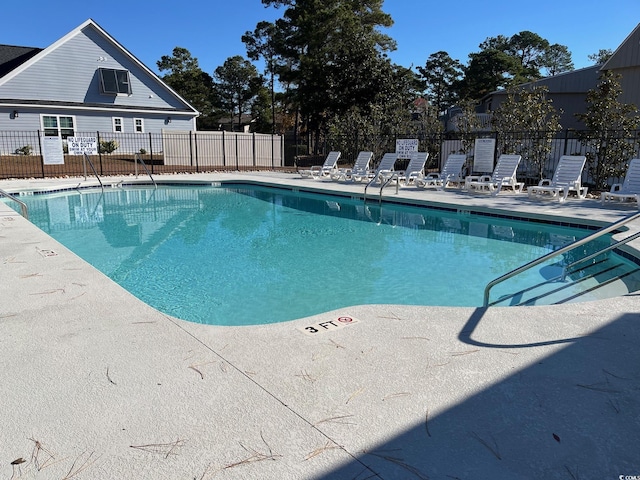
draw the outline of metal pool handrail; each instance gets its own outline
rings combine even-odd
[[[142,165],[147,174],[150,178],[155,188],[157,189],[157,185],[155,181],[147,167],[145,163],[139,154],[135,153],[135,171],[136,179],[138,176],[138,163],[139,161]]]
[[[640,218],[640,212],[637,212],[598,230],[592,234],[573,242],[515,269],[489,282],[486,286],[484,292],[484,307],[488,307],[491,288],[498,284],[515,276],[550,259],[588,243],[636,219]],[[613,244],[616,246],[622,243],[626,243],[629,239],[624,239]],[[612,249],[607,247],[598,253]]]
[[[0,190],[0,195],[2,195],[14,201],[19,204],[21,208],[21,212],[22,216],[28,220],[29,218],[28,211],[28,207],[25,203],[9,193],[1,189]]]
[[[83,162],[85,173],[85,180],[87,179],[86,170],[86,163],[88,162],[94,174],[98,180],[100,184],[102,191],[104,191],[104,186],[94,166],[87,153],[83,153]]]

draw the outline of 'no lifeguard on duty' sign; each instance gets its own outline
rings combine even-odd
[[[95,137],[67,137],[67,142],[68,150],[70,155],[82,155],[86,153],[88,155],[98,155],[97,138]]]
[[[418,151],[419,141],[418,139],[396,139],[396,153],[398,154],[397,159],[410,159],[412,152]]]

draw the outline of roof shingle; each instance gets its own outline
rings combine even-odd
[[[0,45],[0,78],[13,70],[43,50],[40,48],[5,45]]]

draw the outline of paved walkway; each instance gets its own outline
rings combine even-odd
[[[469,308],[360,305],[286,323],[247,327],[220,327],[195,324],[172,318],[145,305],[0,202],[0,384],[3,388],[0,412],[0,478],[49,479],[421,479],[618,479],[620,475],[640,475],[640,297],[636,294],[601,301],[551,307]],[[596,201],[570,200],[565,204],[533,202],[513,195],[490,197],[460,193],[403,190],[388,197],[474,209],[493,209],[596,223],[609,222],[635,211],[623,207],[603,209]],[[362,193],[363,187],[326,184],[283,174],[224,174],[165,177],[174,179],[241,179]],[[359,321],[347,327],[307,336],[299,329],[347,315]],[[1,189],[47,188],[49,184],[76,186],[79,180],[0,181]]]

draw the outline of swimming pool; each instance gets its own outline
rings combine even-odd
[[[264,187],[235,184],[222,187],[202,186],[167,186],[156,189],[139,188],[74,191],[20,197],[29,205],[31,221],[142,300],[161,311],[188,321],[222,325],[244,325],[281,322],[356,304],[378,304],[481,306],[485,283],[518,266],[589,233],[579,229],[401,205],[373,204],[360,200]],[[558,264],[544,265],[495,288],[494,297],[546,280],[558,272]],[[590,278],[571,287],[578,300],[596,298],[589,288],[597,279]],[[616,267],[637,270],[637,264],[613,255]],[[607,244],[609,238],[603,238],[600,246]]]

